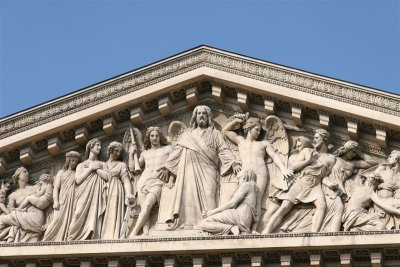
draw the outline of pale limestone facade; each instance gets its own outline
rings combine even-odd
[[[84,158],[86,143],[97,137],[102,150],[97,155],[94,146],[86,149],[89,157],[76,171],[75,177],[89,178],[91,174],[83,175],[85,168],[99,160],[103,167],[96,167],[110,174],[98,174],[109,190],[112,177],[118,177],[111,169],[118,156],[112,156],[116,149],[107,151],[109,144],[116,140],[126,146],[128,129],[133,123],[137,142],[137,162],[144,170],[165,168],[166,177],[175,177],[174,186],[151,187],[151,196],[156,196],[149,208],[153,211],[143,220],[149,224],[149,235],[145,237],[131,233],[141,213],[135,210],[129,218],[127,238],[106,238],[85,236],[81,239],[66,236],[65,241],[46,242],[42,240],[52,212],[53,198],[43,204],[35,215],[45,214],[44,221],[34,227],[37,231],[28,239],[17,233],[21,227],[29,235],[34,231],[18,224],[25,222],[25,211],[12,211],[14,207],[7,207],[19,220],[2,212],[0,218],[0,266],[253,266],[400,266],[400,225],[395,213],[399,210],[398,190],[391,185],[365,189],[367,183],[347,185],[345,180],[379,175],[384,184],[400,182],[400,158],[390,166],[391,152],[400,150],[400,96],[274,64],[205,46],[196,48],[0,120],[0,181],[9,181],[18,168],[24,166],[29,174],[29,181],[23,185],[21,175],[6,193],[8,206],[15,199],[15,209],[24,199],[15,194],[10,197],[17,188],[30,188],[44,171],[54,177],[63,168],[66,152],[77,151]],[[192,218],[181,207],[188,207],[194,203],[184,198],[178,204],[174,229],[165,222],[180,182],[183,190],[191,190],[200,198],[207,193],[187,183],[188,175],[202,183],[203,177],[185,165],[176,173],[167,165],[181,147],[197,153],[196,149],[183,142],[182,132],[197,141],[196,129],[202,130],[199,125],[190,127],[193,110],[200,105],[208,106],[211,113],[203,115],[215,122],[214,143],[224,139],[216,148],[219,152],[227,147],[227,154],[215,156],[217,166],[209,172],[216,174],[216,206],[202,201],[198,209],[200,213],[214,209],[216,218],[225,210],[238,208],[244,197],[239,195],[236,204],[228,205],[237,187],[236,167],[256,169],[258,188],[264,187],[259,181],[265,180],[265,188],[258,191],[268,192],[258,197],[254,209],[260,218],[242,224],[240,236],[232,235],[233,231],[218,235],[204,227],[199,227],[201,218],[187,220],[187,224],[177,225],[181,218]],[[276,198],[278,210],[287,199],[293,202],[287,194],[306,174],[305,168],[313,165],[311,158],[301,166],[299,158],[290,158],[295,152],[298,137],[314,138],[314,148],[309,150],[315,160],[324,170],[324,174],[312,176],[314,187],[329,186],[323,181],[337,178],[336,170],[347,174],[341,176],[343,190],[354,192],[370,192],[363,198],[356,196],[336,198],[345,211],[331,213],[342,218],[342,212],[347,219],[339,220],[339,231],[324,230],[326,219],[333,205],[327,197],[320,223],[315,212],[316,202],[307,200],[309,195],[319,195],[313,190],[304,197],[295,196],[295,206],[286,212],[271,212],[271,184],[275,184],[283,195]],[[148,145],[156,152],[147,157],[140,145],[148,127],[158,126],[169,142],[158,155],[160,141]],[[248,133],[244,128],[254,129],[258,123],[250,124],[248,117],[261,119],[260,132],[274,132],[263,122],[265,118],[276,118],[281,137],[271,135],[264,141],[255,143],[260,133]],[[132,193],[125,183],[121,183],[121,210],[112,214],[120,219],[117,228],[121,228],[129,201],[124,198]],[[325,129],[330,135],[330,140],[318,147],[318,129]],[[356,211],[382,212],[384,216],[359,219]],[[130,178],[118,178],[132,181],[132,190],[137,191],[137,174],[130,172]],[[122,159],[132,172],[134,159],[126,154]],[[395,210],[377,210],[373,203],[380,205],[382,200]],[[283,223],[275,227],[267,218],[281,218]],[[254,161],[265,159],[265,174]],[[174,121],[182,122],[173,135],[171,126]],[[344,157],[355,147],[359,148],[358,155]],[[262,152],[258,158],[250,160],[245,155],[256,155],[261,148]],[[32,196],[40,196],[36,186],[28,193]],[[210,164],[200,158],[196,163],[203,167]],[[104,204],[109,203],[112,194],[108,191]],[[287,181],[287,188],[280,188],[279,181]],[[282,146],[277,144],[277,139],[286,140]],[[182,156],[176,156],[175,161],[187,160]],[[153,162],[152,158],[163,158],[162,162]],[[107,217],[107,228],[113,220]],[[13,230],[2,233],[10,225]],[[28,217],[36,224],[39,219]],[[142,177],[154,178],[148,173]],[[145,199],[135,207],[144,205]],[[183,170],[190,174],[181,176]],[[74,195],[71,203],[79,198]],[[308,157],[304,149],[304,161]],[[145,231],[142,225],[138,232]],[[386,230],[378,229],[382,224]]]

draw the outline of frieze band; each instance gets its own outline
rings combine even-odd
[[[152,237],[156,238],[225,236],[230,235],[256,238],[267,234],[292,233],[336,233],[371,232],[392,230],[395,234],[400,227],[400,151],[394,150],[385,159],[360,151],[359,142],[348,140],[333,151],[330,143],[331,133],[325,129],[314,129],[311,141],[305,130],[288,126],[278,117],[273,115],[258,117],[245,113],[227,114],[221,130],[217,129],[212,109],[204,104],[195,107],[187,125],[181,121],[174,121],[169,124],[167,133],[157,126],[148,126],[144,134],[134,125],[130,125],[119,142],[108,136],[107,147],[103,147],[100,139],[94,138],[87,142],[84,156],[75,151],[66,152],[64,166],[57,173],[42,173],[34,186],[28,182],[30,175],[25,167],[18,167],[9,181],[2,180],[0,191],[0,241],[10,243],[54,241],[103,240],[134,239]],[[102,149],[107,151],[107,161],[101,161],[100,156]]]

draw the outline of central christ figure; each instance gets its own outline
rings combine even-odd
[[[199,229],[198,225],[202,218],[202,212],[216,208],[217,182],[220,175],[224,175],[232,171],[236,174],[241,168],[240,164],[235,162],[235,158],[232,152],[227,146],[221,134],[214,126],[211,110],[208,106],[197,106],[194,110],[190,123],[190,127],[183,133],[174,149],[161,169],[161,179],[166,180],[171,173],[176,177],[173,196],[170,200],[167,223],[169,223],[170,230],[179,227],[182,229]]]

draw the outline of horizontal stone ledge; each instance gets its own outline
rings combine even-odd
[[[372,248],[383,248],[398,247],[400,240],[400,230],[394,231],[352,232],[324,233],[282,234],[241,236],[169,237],[153,237],[122,240],[100,240],[57,242],[20,243],[10,244],[0,244],[1,257],[5,259],[20,258],[34,258],[41,257],[52,258],[82,256],[112,256],[162,254],[197,253],[222,253],[225,251],[235,252],[246,251],[272,251],[283,250],[287,251],[296,250],[310,250]]]

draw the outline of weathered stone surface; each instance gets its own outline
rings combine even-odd
[[[295,266],[299,259],[315,266],[331,262],[347,267],[361,258],[375,266],[382,266],[388,252],[368,251],[355,257],[351,247],[383,249],[393,247],[400,227],[399,174],[400,167],[399,136],[400,97],[395,95],[276,66],[207,47],[200,47],[163,63],[128,74],[112,82],[97,86],[0,121],[1,154],[0,161],[0,236],[2,255],[8,261],[0,264],[21,265],[20,258],[26,259],[26,264],[61,266],[69,261],[72,265],[89,266],[99,264],[118,267],[126,263],[125,255],[133,255],[137,266],[157,265],[176,266],[190,262],[195,266],[210,264],[260,266],[267,260],[283,266]],[[29,249],[20,249],[22,242],[31,242]],[[65,163],[61,154],[66,153]]]

